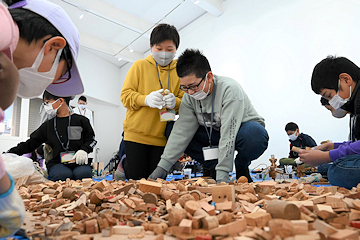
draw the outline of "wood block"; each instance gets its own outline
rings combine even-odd
[[[313,201],[309,201],[305,200],[306,201],[290,201],[288,202],[292,203],[296,205],[300,208],[302,206],[303,206],[312,211],[314,206],[314,205]]]
[[[295,234],[306,234],[308,231],[308,222],[305,220],[291,220],[292,225],[294,226]]]
[[[360,200],[358,199],[356,199],[352,201],[352,204],[355,209],[360,210]]]
[[[127,226],[123,226],[115,225],[117,226],[113,226],[113,234],[115,235],[119,235],[136,234],[140,233],[145,230],[143,226],[132,226],[134,227]]]
[[[344,198],[343,195],[328,195],[330,196],[326,196],[326,203],[339,202],[343,202],[342,199]]]
[[[262,228],[268,225],[268,222],[272,219],[270,213],[258,212],[253,213],[245,214],[244,216],[249,226],[253,226],[257,227]]]
[[[331,206],[323,204],[318,204],[314,206],[314,211],[316,212],[323,211],[327,211],[333,213],[334,213],[334,212]]]
[[[185,207],[184,207],[186,211],[190,213],[192,216],[195,212],[195,211],[202,208],[199,202],[195,201],[188,201],[185,203]]]
[[[226,185],[222,186],[215,186],[211,187],[212,195],[212,201],[216,203],[222,202],[226,200],[234,203],[235,201],[235,190],[233,185]]]
[[[321,240],[321,236],[320,238],[319,234],[310,234],[306,235],[295,235],[293,238],[293,240]]]
[[[187,189],[188,191],[197,190],[201,192],[202,193],[210,193],[212,192],[212,188],[210,187],[206,187],[192,186],[188,186]]]
[[[210,216],[208,217],[202,218],[202,224],[203,228],[209,230],[215,228],[217,228],[219,225],[218,219],[214,216]]]
[[[158,203],[158,199],[156,194],[149,192],[150,193],[146,193],[143,195],[143,199],[145,203],[151,203],[156,205]]]
[[[168,213],[170,213],[173,207],[170,199],[169,199],[167,200],[166,201],[166,209]]]
[[[221,202],[215,203],[215,206],[217,210],[232,211],[234,211],[235,206],[234,202],[230,201],[223,201],[225,202]]]
[[[180,231],[182,233],[191,233],[192,229],[192,220],[186,219],[182,219],[179,225]]]
[[[343,230],[338,230],[338,232],[330,235],[328,238],[330,240],[358,240],[359,238],[359,233],[356,231],[349,229],[345,229]]]
[[[202,208],[211,216],[212,216],[216,215],[215,211],[215,207],[211,205],[206,202],[202,201],[199,202]]]
[[[349,220],[360,220],[360,211],[353,209],[351,209],[350,212],[349,216]]]
[[[209,234],[214,235],[223,235],[221,236],[227,235],[232,236],[244,231],[247,229],[247,222],[245,219],[241,219],[221,226],[213,229],[209,230]]]
[[[313,225],[313,228],[317,230],[323,234],[327,236],[333,234],[337,232],[338,230],[325,222],[320,220],[316,219]]]
[[[104,228],[101,233],[102,233],[102,237],[109,237],[113,235],[113,231],[112,227],[106,227],[108,228]]]
[[[287,202],[279,200],[273,200],[268,202],[267,209],[266,207],[267,212],[271,214],[272,218],[279,218],[293,220],[299,220],[301,215],[300,212],[299,208],[294,204]]]
[[[160,195],[161,187],[162,189],[162,184],[157,182],[150,181],[142,179],[138,182],[140,183],[138,189],[142,191],[143,192],[150,192],[155,194]]]
[[[198,229],[202,228],[202,223],[201,219],[207,217],[205,216],[193,216],[192,219],[192,229]]]

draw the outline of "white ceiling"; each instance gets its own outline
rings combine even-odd
[[[167,23],[175,26],[179,31],[186,26],[207,12],[219,17],[222,13],[222,4],[223,0],[48,0],[63,7],[79,30],[80,34],[80,45],[84,48],[104,59],[120,67],[129,62],[144,58],[143,54],[150,49],[150,33],[155,26],[160,23]]]

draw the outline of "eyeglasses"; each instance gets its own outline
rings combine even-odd
[[[199,86],[204,80],[207,75],[207,72],[205,75],[198,84],[193,86],[187,87],[180,85],[180,89],[186,92],[189,90],[196,91],[199,87]]]
[[[67,72],[62,76],[54,82],[52,83],[55,84],[60,84],[68,81],[71,77],[71,69],[68,58],[67,57],[66,50],[64,49],[63,51],[66,63],[67,68]]]

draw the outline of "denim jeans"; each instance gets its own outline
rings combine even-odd
[[[56,181],[60,180],[65,181],[67,177],[73,180],[81,180],[84,178],[91,178],[92,176],[92,170],[91,166],[87,165],[75,166],[67,165],[59,163],[50,168],[49,173],[48,179],[52,181]]]
[[[360,153],[355,155],[348,155],[338,159],[331,164],[325,164],[318,167],[318,170],[321,174],[321,169],[327,169],[327,173],[328,179],[331,184],[335,186],[344,187],[350,189],[357,186],[360,181]]]
[[[247,169],[251,162],[261,156],[267,148],[269,139],[268,134],[264,127],[260,123],[252,121],[242,123],[236,137],[235,145],[235,149],[239,153],[236,155],[235,162],[236,169]],[[204,161],[203,153],[202,148],[209,146],[209,139],[204,126],[200,126],[185,151],[185,153],[195,160],[200,163],[206,168],[210,169],[214,169],[218,162],[217,160]],[[219,144],[220,136],[220,131],[213,130],[211,138],[212,144],[215,146]],[[165,132],[166,137],[170,136],[171,126],[169,122],[167,128]]]

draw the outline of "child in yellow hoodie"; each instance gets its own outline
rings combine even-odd
[[[135,180],[148,177],[156,167],[163,152],[167,140],[165,136],[167,121],[160,121],[160,113],[171,111],[178,110],[184,93],[180,88],[180,82],[176,70],[176,65],[177,61],[173,59],[178,48],[180,40],[179,35],[175,27],[167,24],[161,24],[153,29],[150,38],[150,45],[152,54],[143,59],[136,61],[130,69],[125,79],[121,94],[121,100],[123,104],[127,109],[126,118],[123,123],[124,135],[124,140],[126,152],[126,160],[123,162],[126,178]]]

